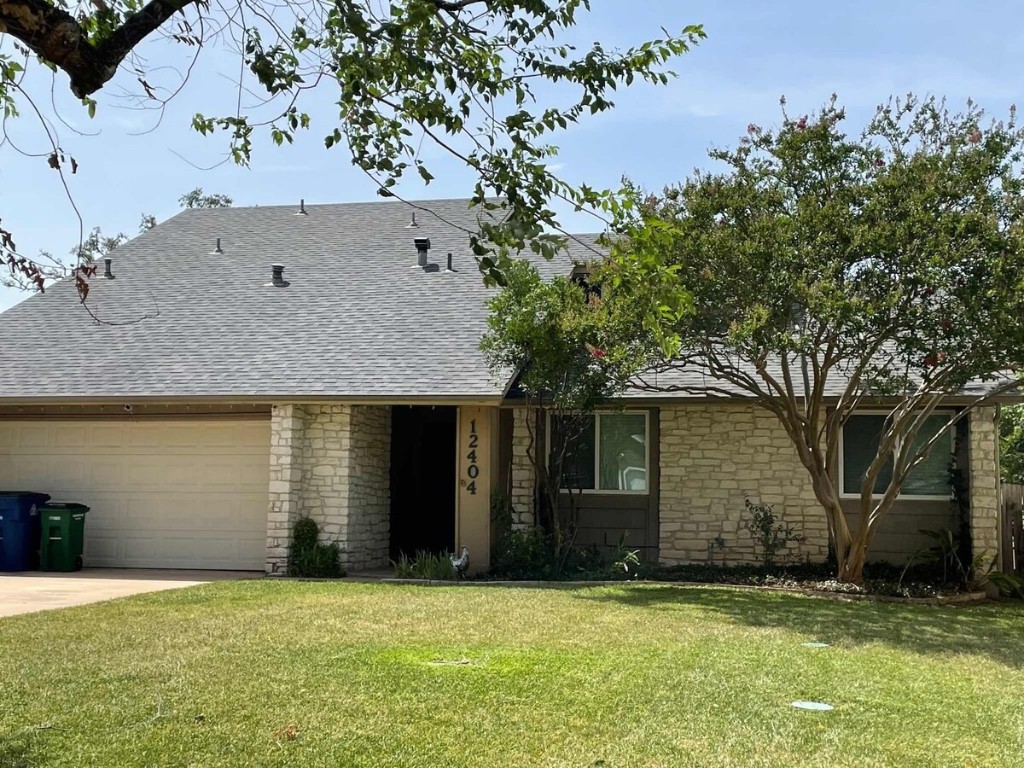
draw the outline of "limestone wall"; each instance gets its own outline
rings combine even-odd
[[[994,406],[976,409],[969,417],[969,435],[968,458],[970,467],[969,488],[973,556],[983,555],[990,559],[998,557],[1000,532],[1001,508],[998,457],[998,433],[997,410]]]
[[[511,462],[511,500],[514,512],[513,527],[524,528],[534,524],[534,513],[536,473],[528,453],[531,449],[531,431],[536,438],[535,430],[529,430],[528,418],[535,418],[527,408],[515,408],[513,412],[513,424]]]
[[[292,527],[300,512],[302,472],[302,436],[305,415],[299,406],[289,405],[273,405],[271,417],[271,441],[266,573],[271,574],[286,572],[288,549]]]
[[[389,521],[390,407],[338,405],[278,405],[272,411],[270,507],[268,518],[268,543],[267,572],[276,574],[285,570],[292,524],[301,516],[308,516],[320,524],[322,541],[338,543],[342,550],[342,564],[349,570],[382,567],[388,563]]]
[[[347,566],[351,569],[377,568],[389,565],[390,499],[390,463],[391,407],[373,406],[355,406],[351,412],[351,451],[349,476],[348,525],[346,537],[348,554]]]
[[[734,563],[756,560],[753,539],[744,526],[747,519],[743,500],[773,504],[786,521],[797,525],[807,540],[790,553],[799,559],[823,560],[827,554],[828,537],[825,517],[813,494],[807,472],[800,463],[787,434],[772,413],[747,405],[712,404],[669,406],[660,408],[660,561],[669,564],[707,561]],[[715,543],[720,536],[725,546]]]

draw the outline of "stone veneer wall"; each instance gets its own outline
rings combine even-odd
[[[826,521],[814,496],[806,470],[801,465],[785,431],[772,413],[747,405],[710,404],[660,407],[660,561],[671,564],[709,560],[709,546],[720,535],[726,544],[711,551],[714,562],[738,563],[756,561],[752,538],[744,526],[746,516],[743,500],[773,504],[785,521],[798,525],[807,541],[791,550],[802,559],[823,560],[827,556],[828,538]]]
[[[266,573],[284,573],[286,569],[288,550],[292,526],[300,513],[302,473],[302,438],[305,414],[300,407],[293,405],[274,405],[271,414],[271,444]]]
[[[339,543],[342,549],[342,563],[348,569],[364,569],[388,565],[389,521],[390,408],[374,406],[326,405],[278,405],[272,410],[270,508],[268,518],[267,573],[282,573],[286,570],[287,551],[292,525],[300,516],[308,516],[320,524],[322,541]]]
[[[514,408],[513,413],[513,424],[511,462],[511,500],[514,513],[513,528],[525,528],[534,524],[534,513],[536,473],[528,454],[530,447],[531,437],[527,419],[532,416],[528,408]]]
[[[350,483],[348,526],[346,536],[349,553],[348,567],[354,569],[383,567],[389,565],[391,408],[386,406],[356,406],[351,410],[351,446],[349,479]]]
[[[972,538],[972,550],[975,557],[983,554],[990,558],[997,558],[999,553],[1001,507],[998,456],[998,410],[994,407],[984,407],[973,411],[969,416],[969,433],[968,458],[970,471],[969,480],[969,498]]]
[[[789,438],[773,414],[751,405],[698,404],[660,407],[660,560],[667,564],[708,561],[710,543],[721,535],[726,547],[711,551],[715,562],[738,563],[756,561],[752,538],[745,528],[745,498],[775,505],[786,521],[795,524],[808,539],[791,553],[817,562],[827,557],[828,541],[826,521]],[[1000,501],[998,459],[998,429],[996,408],[984,408],[972,413],[969,422],[970,499],[974,553],[997,554],[999,546]],[[517,528],[532,524],[535,474],[528,458],[527,409],[516,408],[513,421],[511,490]],[[909,519],[911,528],[952,526],[955,521],[935,518],[928,503],[909,502],[894,509],[876,538],[873,551],[901,563],[918,545],[908,548],[891,529],[899,534],[896,517]]]

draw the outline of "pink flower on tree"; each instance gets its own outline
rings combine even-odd
[[[592,356],[598,359],[602,359],[606,357],[606,351],[602,349],[588,343],[585,346]]]

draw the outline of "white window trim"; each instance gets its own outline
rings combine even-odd
[[[644,419],[644,466],[647,488],[642,491],[615,489],[574,489],[560,488],[560,493],[566,494],[573,493],[589,495],[613,495],[650,496],[650,444],[651,440],[650,431],[650,412],[646,410],[635,410],[601,410],[590,413],[595,417],[595,447],[594,470],[595,484],[600,482],[600,460],[601,456],[600,441],[600,424],[602,415],[642,415]],[[546,415],[546,444],[551,434],[552,415],[549,411]],[[548,453],[551,448],[548,444]]]
[[[839,499],[857,499],[861,498],[861,493],[849,493],[845,491],[845,423],[840,431],[839,450],[838,475]],[[911,501],[950,501],[950,492],[941,495],[919,494],[899,494],[896,500]],[[873,409],[871,410],[857,410],[852,413],[851,417],[861,415],[888,415],[892,411]],[[952,453],[955,446],[955,437],[956,425],[946,430],[946,436],[949,440],[949,453]],[[955,411],[946,409],[933,411],[932,416],[939,415],[951,416]],[[938,449],[941,445],[937,443],[932,450]]]

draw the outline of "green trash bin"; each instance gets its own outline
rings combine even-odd
[[[40,551],[40,570],[46,571],[70,572],[79,570],[83,567],[84,527],[86,514],[90,508],[84,505],[73,503],[47,503],[38,507],[41,528]]]

